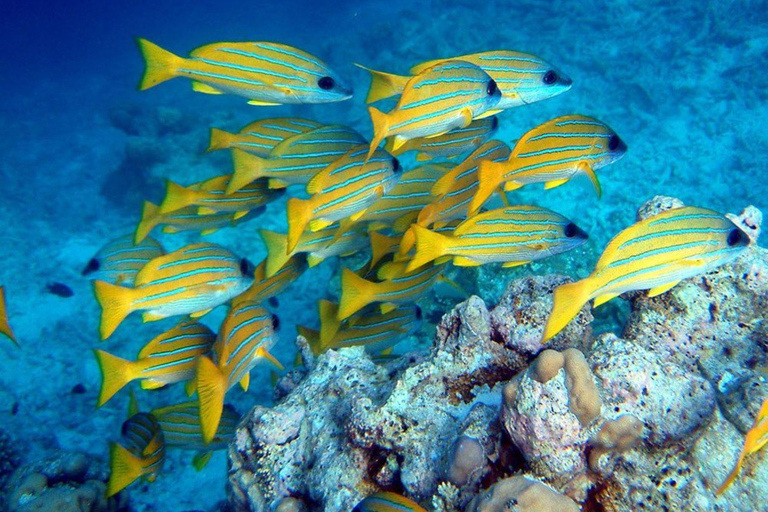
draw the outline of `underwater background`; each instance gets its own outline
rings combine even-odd
[[[470,292],[493,304],[510,278],[554,272],[584,278],[610,237],[633,222],[640,203],[656,195],[674,196],[689,204],[737,214],[749,204],[765,211],[768,191],[768,131],[763,127],[768,113],[768,3],[761,1],[586,1],[278,2],[215,1],[50,2],[10,0],[0,7],[0,28],[6,47],[0,54],[0,199],[0,282],[5,288],[9,316],[22,349],[0,342],[0,428],[8,433],[25,463],[66,451],[80,451],[107,467],[109,441],[116,438],[127,415],[128,393],[124,391],[99,410],[95,406],[101,376],[91,349],[100,348],[131,357],[160,329],[135,315],[107,342],[98,341],[99,307],[81,269],[107,240],[132,232],[139,219],[142,200],[161,201],[165,177],[187,185],[228,171],[231,164],[225,153],[204,154],[211,125],[234,132],[255,119],[292,116],[349,125],[369,138],[372,129],[364,104],[370,76],[353,63],[404,75],[412,64],[429,59],[502,48],[535,53],[572,77],[572,90],[553,99],[501,112],[497,139],[511,143],[528,130],[556,116],[577,113],[599,117],[620,134],[629,148],[625,158],[601,172],[603,197],[598,201],[588,180],[582,178],[552,191],[530,186],[516,193],[520,203],[553,208],[590,233],[589,242],[571,253],[515,269],[452,270],[450,275]],[[142,93],[135,89],[145,66],[133,38],[143,36],[182,56],[202,44],[223,41],[273,41],[293,45],[318,56],[354,85],[353,99],[332,104],[254,107],[237,97],[194,94],[187,80],[174,80]],[[136,484],[129,491],[133,511],[213,510],[225,497],[226,455],[219,451],[200,473],[191,466],[189,452],[169,451],[161,477],[153,484]],[[315,300],[338,292],[338,260],[333,259],[309,270],[279,297],[280,341],[271,352],[288,367],[294,360],[295,324],[318,326]],[[285,230],[284,199],[270,204],[260,219],[204,237],[258,263],[267,254],[255,229]],[[250,392],[232,391],[230,400],[242,414],[255,404],[272,404],[271,368],[262,364],[252,372]],[[433,295],[421,301],[428,321],[407,347],[428,345],[435,322],[460,299]],[[612,303],[596,312],[598,331],[616,329],[627,318],[626,304]],[[138,396],[143,409],[183,400],[183,390],[172,388]],[[169,251],[202,239],[198,234],[156,235]],[[47,284],[63,282],[75,292],[70,298],[48,293]],[[217,310],[203,320],[215,327],[224,314]]]

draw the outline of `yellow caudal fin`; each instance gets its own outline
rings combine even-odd
[[[338,320],[344,320],[370,303],[374,301],[376,283],[368,281],[360,277],[348,268],[342,269],[341,284],[341,298],[337,315]]]
[[[230,148],[234,140],[237,135],[211,126],[210,131],[210,136],[209,145],[205,152],[212,152],[218,150]]]
[[[176,77],[176,71],[180,65],[182,65],[185,59],[181,58],[149,41],[142,38],[137,38],[137,43],[144,59],[146,67],[142,78],[139,84],[139,90],[145,90],[170,79]]]
[[[575,317],[590,298],[589,280],[585,279],[572,283],[568,283],[555,288],[553,296],[553,307],[543,333],[542,343],[546,342],[557,334]]]
[[[340,328],[341,322],[338,318],[338,305],[326,300],[320,300],[318,304],[321,325],[320,334],[320,345],[323,349],[329,345]]]
[[[504,175],[505,163],[494,162],[486,160],[481,162],[478,169],[478,188],[469,205],[469,210],[468,217],[474,215],[491,196],[496,188],[504,182]]]
[[[224,399],[227,388],[227,378],[210,358],[201,355],[198,359],[196,374],[196,385],[199,401],[199,411],[203,441],[208,444],[214,437],[218,428],[224,404]]]
[[[271,277],[275,274],[285,265],[292,255],[287,251],[287,237],[284,233],[279,233],[267,230],[259,230],[259,233],[267,249],[266,268],[265,278]]]
[[[265,159],[238,149],[232,149],[231,153],[232,157],[234,171],[230,179],[225,192],[228,195],[233,194],[258,178],[262,177],[266,163]]]
[[[374,135],[370,145],[369,151],[365,161],[366,163],[370,158],[383,140],[387,137],[389,121],[388,115],[380,111],[374,107],[368,107],[369,112],[373,126],[373,131]]]
[[[163,214],[175,211],[181,209],[194,203],[196,196],[196,192],[180,185],[170,180],[166,180],[166,192],[165,197],[159,207],[159,213]]]
[[[100,324],[100,334],[102,340],[108,339],[118,326],[133,310],[133,297],[135,293],[134,289],[118,286],[102,281],[95,280],[93,283],[94,294],[102,309]]]
[[[116,443],[112,443],[110,447],[110,474],[106,490],[106,498],[110,497],[118,493],[143,475],[143,469],[141,459],[133,454],[122,446]]]
[[[432,261],[439,257],[444,255],[451,239],[443,235],[436,233],[418,225],[413,225],[412,228],[415,238],[416,250],[415,254],[406,267],[405,272],[408,273],[423,265]]]
[[[355,65],[369,72],[371,76],[371,85],[366,99],[366,103],[372,103],[392,96],[401,94],[410,77],[397,75],[378,71],[365,67],[359,64]]]
[[[158,206],[148,201],[144,201],[142,211],[141,219],[136,228],[134,238],[134,243],[138,244],[144,240],[152,230],[160,223],[161,219]]]
[[[408,257],[407,256],[410,251],[414,246],[416,241],[414,228],[418,224],[412,224],[410,228],[404,233],[401,239],[400,244],[398,251],[396,260],[401,260]]]
[[[136,378],[134,371],[135,363],[110,354],[105,351],[96,349],[94,351],[100,371],[102,375],[102,382],[98,400],[97,407],[101,407],[115,394],[127,384]]]
[[[311,201],[292,198],[287,201],[287,215],[288,229],[286,250],[289,254],[293,252],[298,244],[300,237],[305,231],[311,219],[312,214]]]

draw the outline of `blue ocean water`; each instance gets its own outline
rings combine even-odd
[[[603,119],[625,139],[630,149],[621,161],[600,172],[604,198],[598,202],[587,180],[578,180],[551,191],[528,186],[514,196],[520,202],[549,207],[573,219],[591,235],[589,243],[574,254],[534,267],[497,271],[495,282],[483,282],[470,291],[492,300],[506,280],[529,273],[558,271],[578,278],[588,272],[607,240],[634,220],[637,206],[656,194],[675,196],[690,204],[738,214],[749,203],[765,210],[768,190],[768,133],[762,126],[768,114],[768,5],[761,1],[540,2],[536,1],[442,2],[225,2],[50,2],[9,0],[0,7],[0,28],[6,48],[1,52],[0,149],[0,284],[5,286],[10,318],[23,349],[0,342],[0,426],[18,439],[30,461],[61,450],[79,450],[106,464],[108,440],[116,438],[126,414],[127,393],[122,393],[100,410],[94,409],[100,378],[91,350],[97,346],[131,358],[160,328],[131,316],[109,342],[98,342],[98,306],[79,270],[107,239],[133,231],[143,199],[161,200],[164,178],[188,184],[229,171],[227,155],[204,155],[210,125],[233,131],[257,118],[291,116],[348,124],[370,137],[371,128],[364,101],[369,77],[352,63],[404,74],[410,66],[423,60],[493,49],[512,49],[537,54],[569,74],[574,88],[561,96],[501,113],[498,138],[510,143],[534,126],[561,114],[582,113]],[[195,94],[182,78],[140,93],[135,89],[144,67],[133,39],[143,36],[181,55],[202,44],[220,41],[268,40],[294,45],[319,56],[355,85],[353,100],[327,105],[251,107],[238,97]],[[152,485],[138,485],[129,490],[136,510],[176,511],[194,508],[208,510],[225,497],[225,457],[218,453],[209,467],[197,474],[189,463],[190,454],[171,454],[160,479]],[[292,361],[294,323],[317,325],[314,302],[335,292],[338,261],[330,261],[310,271],[280,298],[281,342],[275,353],[284,362]],[[277,202],[256,222],[206,237],[258,262],[266,255],[255,228],[285,229],[284,202]],[[232,392],[242,413],[255,403],[271,403],[269,369],[262,365],[253,372],[251,393]],[[180,389],[141,394],[141,406],[148,408],[183,398]],[[44,288],[51,281],[67,283],[75,292],[71,299],[50,295]],[[198,235],[162,235],[169,250],[200,239]],[[205,322],[215,325],[224,313],[216,310]],[[86,394],[70,393],[77,383],[86,386]],[[430,329],[426,327],[420,343],[427,343]]]

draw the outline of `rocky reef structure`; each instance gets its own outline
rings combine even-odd
[[[544,347],[538,341],[550,309],[553,289],[568,279],[560,276],[528,277],[511,281],[497,306],[490,308],[478,297],[471,297],[442,318],[430,350],[376,365],[361,348],[330,351],[315,359],[304,349],[306,371],[292,373],[279,386],[283,399],[273,408],[255,407],[243,422],[230,449],[230,507],[237,511],[303,510],[308,512],[350,510],[364,497],[381,489],[398,492],[440,512],[686,510],[759,511],[768,501],[768,467],[764,451],[751,458],[733,487],[720,498],[713,494],[736,460],[746,431],[768,390],[764,369],[768,360],[768,338],[763,320],[768,316],[768,251],[753,244],[739,259],[710,273],[684,281],[665,294],[650,299],[643,291],[626,294],[632,312],[622,334],[592,335],[592,306],[586,305],[570,325]],[[762,216],[752,207],[733,219],[756,241]],[[678,200],[658,197],[643,205],[638,215],[645,216],[679,204]]]

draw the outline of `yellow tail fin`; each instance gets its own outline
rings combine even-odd
[[[573,283],[569,283],[562,285],[555,289],[553,297],[553,307],[543,333],[542,343],[546,342],[557,334],[575,317],[590,298],[590,289],[588,280],[584,279]]]
[[[365,164],[374,153],[382,141],[387,137],[389,120],[388,119],[388,115],[380,111],[374,107],[367,107],[372,121],[374,135],[370,145],[369,151],[365,161]]]
[[[338,305],[326,300],[320,300],[318,304],[321,325],[320,334],[320,345],[322,349],[324,349],[331,344],[330,343],[340,328],[341,323],[338,317]]]
[[[292,253],[295,249],[301,236],[305,231],[311,219],[312,215],[311,201],[292,198],[287,201],[287,213],[288,229],[286,250],[288,254]]]
[[[97,407],[103,406],[110,398],[131,381],[135,379],[134,368],[135,363],[110,354],[105,351],[96,349],[94,351],[102,376],[102,382]]]
[[[205,443],[209,443],[214,437],[218,428],[224,404],[224,399],[227,388],[227,378],[210,358],[201,355],[198,359],[196,374],[196,385],[199,401],[200,420],[203,439]]]
[[[196,196],[195,191],[186,188],[170,180],[166,180],[166,192],[165,197],[160,205],[159,210],[160,215],[181,209],[194,203]]]
[[[355,65],[369,72],[371,76],[371,85],[366,99],[366,103],[372,103],[396,95],[401,94],[406,84],[411,77],[392,74],[378,71],[357,64]]]
[[[214,127],[210,127],[210,138],[209,145],[205,152],[207,153],[223,149],[227,149],[231,147],[236,135]]]
[[[266,260],[266,272],[265,277],[268,278],[276,274],[288,261],[292,255],[287,251],[287,237],[284,233],[279,233],[267,230],[259,230],[259,233],[266,247],[268,254]]]
[[[265,168],[266,160],[257,156],[238,149],[231,149],[234,170],[230,179],[225,192],[228,195],[233,194],[258,178],[263,177],[263,172]]]
[[[469,205],[469,211],[468,216],[473,216],[491,196],[496,188],[504,182],[505,162],[482,161],[479,165],[478,172],[478,188]]]
[[[432,261],[441,256],[445,255],[450,239],[443,235],[436,233],[418,225],[413,225],[412,229],[415,237],[416,252],[404,271],[408,273]]]
[[[444,195],[451,191],[451,187],[455,184],[456,176],[452,174],[446,174],[442,176],[434,183],[432,188],[430,192],[432,196],[439,198]]]
[[[406,258],[407,258],[408,254],[414,246],[416,242],[414,227],[418,224],[412,224],[410,228],[404,233],[401,239],[400,244],[397,255],[395,259],[397,261],[401,261]]]
[[[142,38],[137,38],[137,43],[142,54],[145,60],[146,67],[142,78],[139,84],[139,90],[145,90],[177,76],[176,71],[183,63],[185,59],[181,58],[151,42]]]
[[[134,239],[134,243],[138,244],[143,241],[150,232],[160,223],[161,219],[158,206],[148,201],[144,201],[141,219],[135,231]]]
[[[144,473],[140,458],[134,455],[124,447],[116,443],[112,443],[110,447],[110,474],[105,496],[108,498],[118,493],[143,475]]]
[[[341,298],[337,315],[338,320],[344,320],[370,303],[374,301],[376,283],[373,283],[360,277],[348,268],[342,269],[341,284]]]
[[[96,280],[93,283],[94,294],[102,309],[100,324],[100,333],[102,341],[107,339],[116,329],[119,325],[133,310],[133,301],[134,289],[127,288]]]

